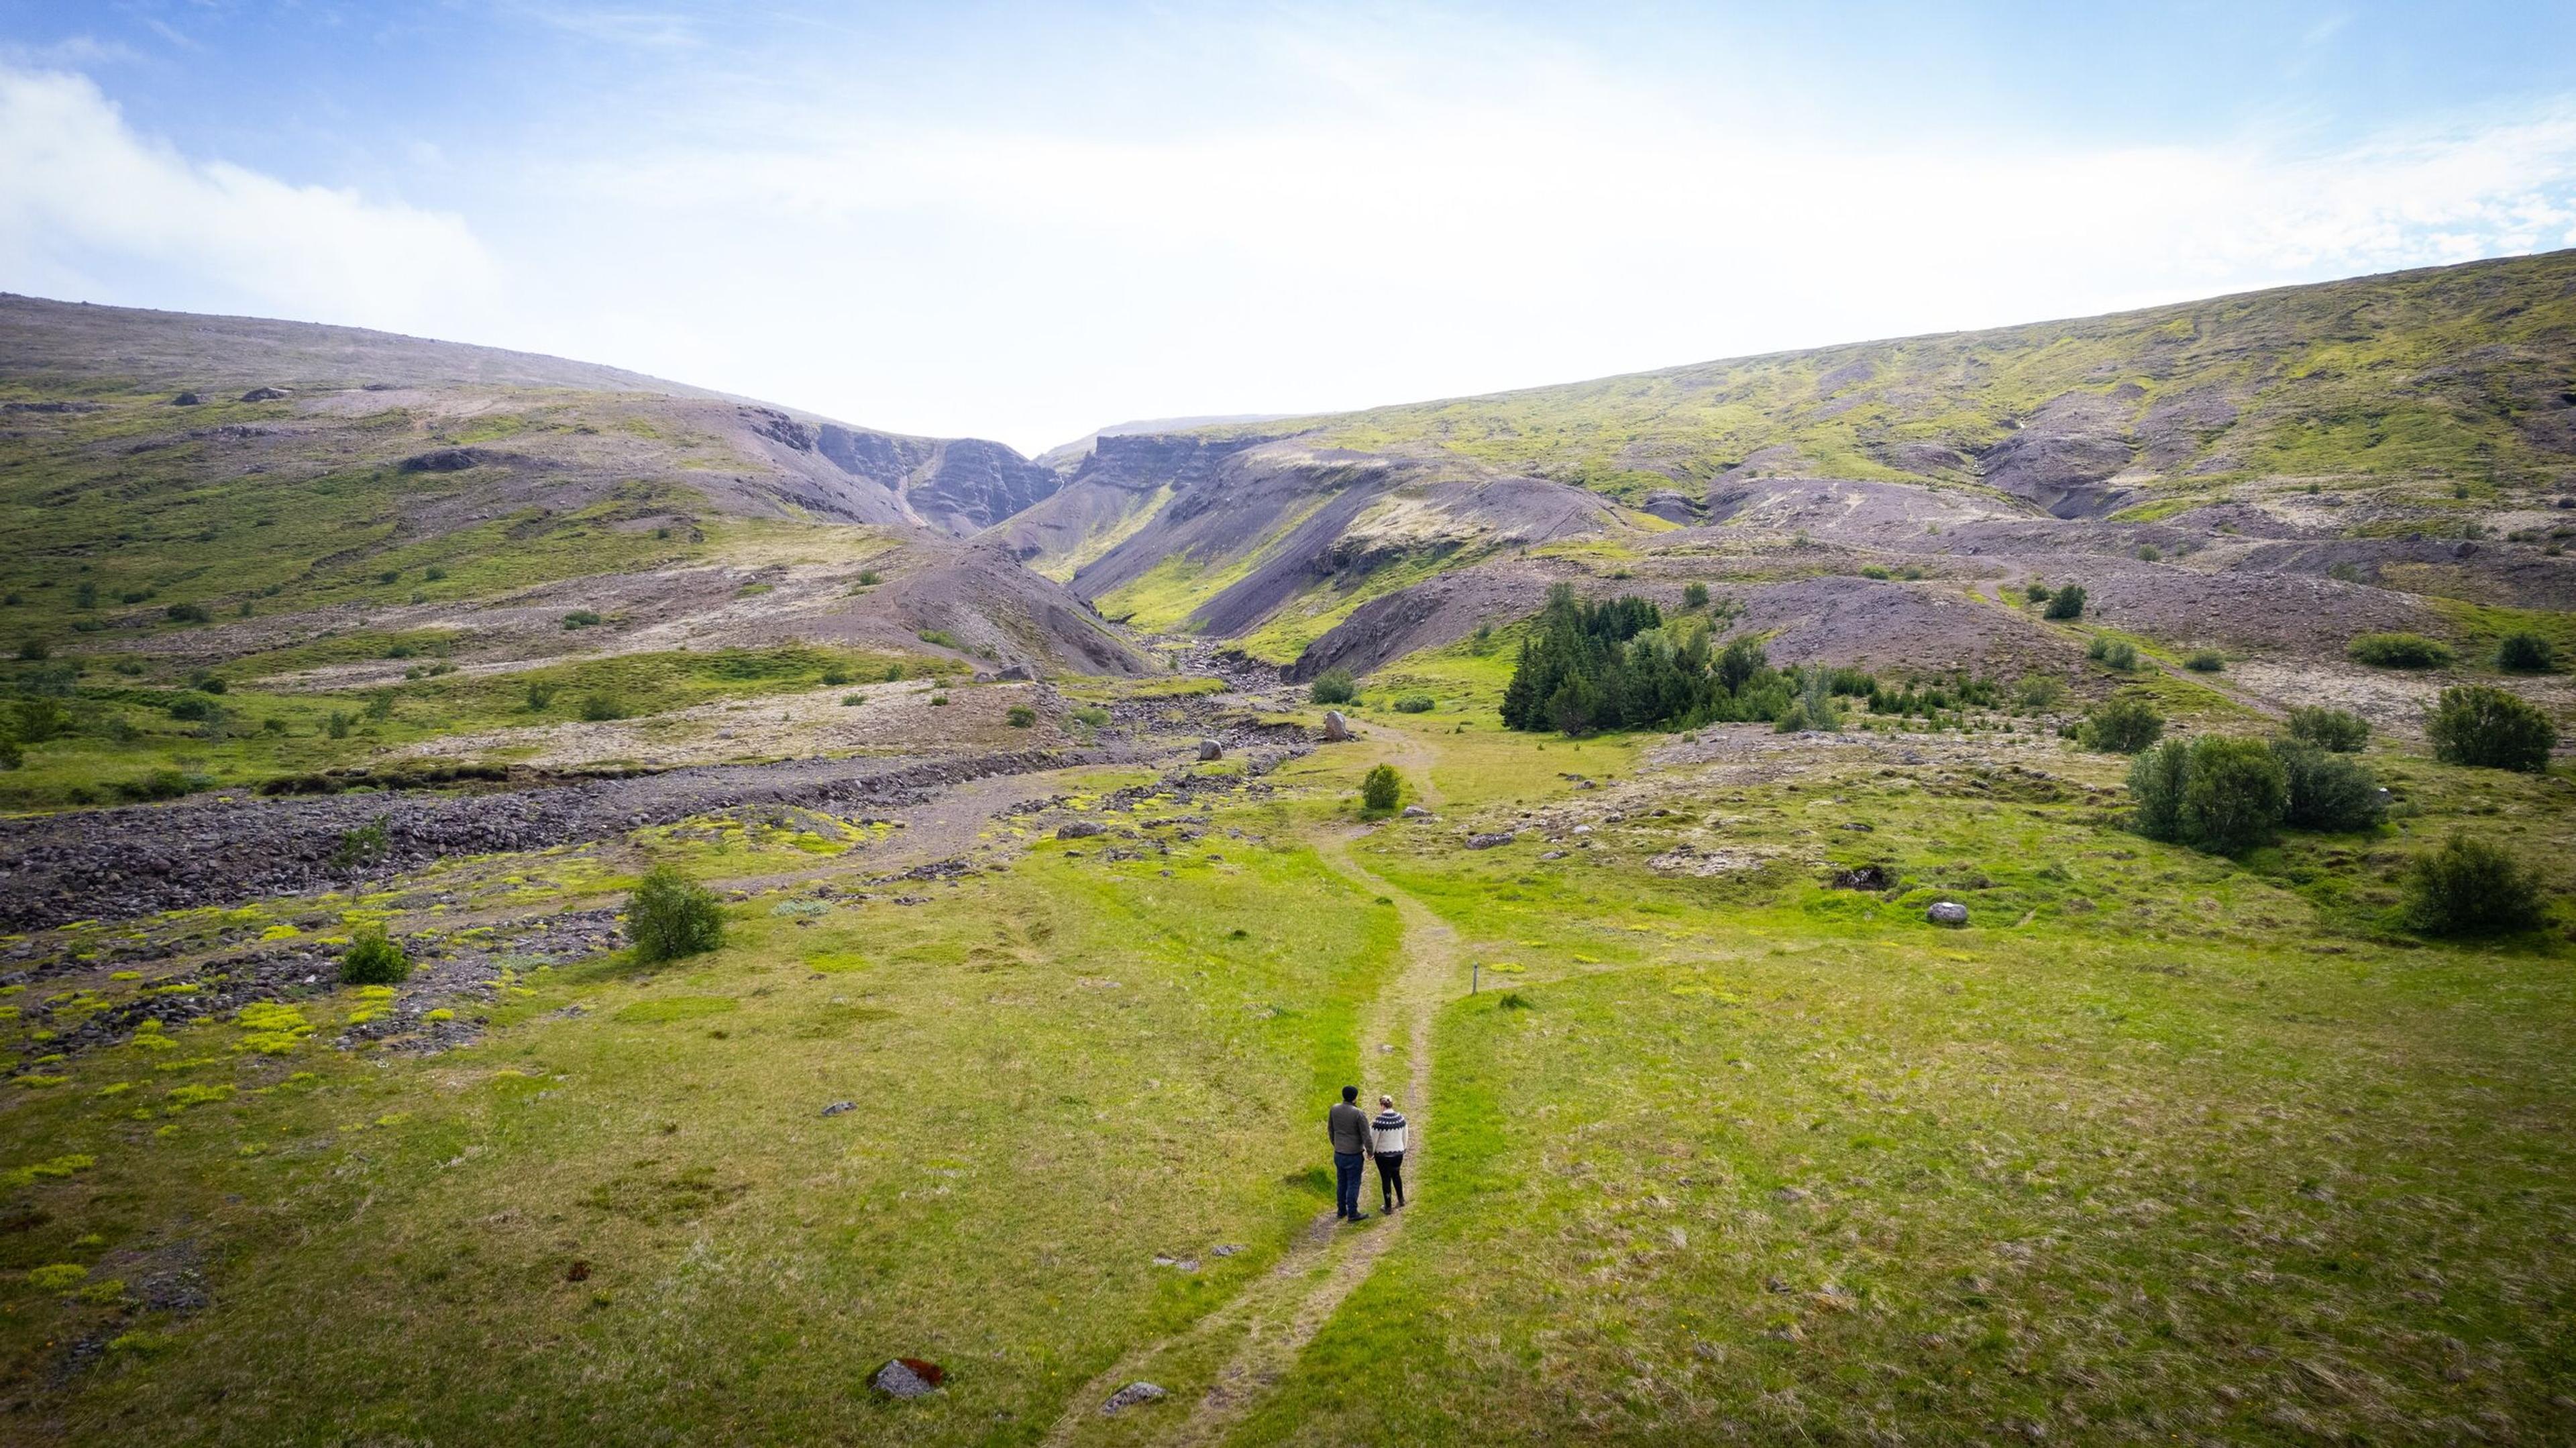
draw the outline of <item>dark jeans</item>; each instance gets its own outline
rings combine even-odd
[[[1359,1216],[1360,1192],[1363,1180],[1365,1157],[1360,1153],[1337,1152],[1334,1155],[1337,1183],[1337,1217],[1348,1219]]]
[[[1403,1152],[1376,1154],[1375,1159],[1379,1175],[1384,1209],[1390,1211],[1404,1202],[1404,1188],[1402,1176]]]

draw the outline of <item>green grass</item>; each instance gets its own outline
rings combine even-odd
[[[165,1340],[148,1362],[119,1352],[84,1379],[72,1430],[95,1435],[147,1420],[164,1442],[403,1436],[575,1443],[619,1422],[801,1442],[883,1435],[943,1443],[1026,1436],[1125,1340],[1183,1323],[1263,1268],[1320,1201],[1308,1177],[1308,1114],[1272,1104],[1314,1102],[1354,1054],[1353,1013],[1389,957],[1394,923],[1284,838],[1158,873],[1041,856],[918,910],[887,903],[831,911],[818,926],[740,909],[726,950],[654,973],[601,963],[535,972],[495,1011],[488,1043],[432,1061],[350,1058],[311,1043],[282,1056],[239,1057],[230,1024],[171,1027],[171,1051],[114,1050],[84,1059],[61,1087],[17,1088],[7,1139],[96,1162],[33,1188],[50,1219],[0,1240],[0,1265],[114,1262],[183,1217],[223,1282],[217,1310],[194,1319],[141,1315]],[[15,1363],[46,1361],[48,1340],[133,1329],[125,1313],[13,1290],[0,1335]],[[863,1391],[866,1374],[898,1352],[946,1363],[951,1391],[895,1420]],[[305,1004],[324,1041],[357,998],[335,991]],[[178,1107],[171,1082],[218,1081],[239,1091]],[[1175,1249],[1207,1259],[1196,1275],[1153,1265]],[[816,952],[844,963],[827,974],[805,968]]]
[[[902,662],[907,678],[938,676],[957,666],[928,656],[793,645],[780,647],[615,655],[492,674],[448,673],[373,689],[308,694],[232,687],[214,700],[224,717],[216,727],[172,718],[167,705],[185,693],[175,675],[158,688],[123,679],[95,658],[53,661],[85,667],[71,696],[60,701],[76,730],[63,738],[26,747],[23,767],[0,774],[0,808],[22,809],[113,801],[121,789],[161,771],[177,770],[197,789],[249,789],[271,780],[373,761],[380,750],[465,732],[578,720],[584,698],[596,693],[618,700],[633,719],[707,702],[821,688],[826,670],[840,669],[862,678],[882,678],[889,663]],[[256,668],[288,669],[386,656],[395,643],[414,649],[408,664],[434,667],[457,641],[452,635],[346,635],[221,669],[237,677]],[[0,675],[23,681],[37,666],[5,663]],[[530,686],[554,691],[545,709],[530,707]],[[331,737],[330,716],[348,716],[346,736]],[[368,710],[390,699],[390,712],[378,717]]]
[[[1395,972],[1398,912],[1333,874],[1307,841],[1352,826],[1359,774],[1390,761],[1444,818],[1384,826],[1353,854],[1459,934],[1437,1030],[1427,1158],[1402,1236],[1233,1434],[1233,1442],[1967,1441],[2038,1425],[2053,1441],[2437,1441],[2504,1420],[2530,1442],[2566,1436],[2570,1108],[2576,1023],[2563,930],[2477,949],[2417,942],[2391,923],[2406,861],[2458,822],[2505,842],[2565,893],[2576,843],[2569,779],[2453,769],[2380,746],[2366,757],[2397,797],[2390,827],[2360,836],[2289,835],[2237,862],[2150,843],[2119,829],[2120,760],[2040,741],[1996,741],[2022,773],[1945,752],[1978,736],[1927,736],[1919,765],[1740,730],[1700,764],[1644,769],[1642,736],[1570,741],[1511,734],[1445,703],[1430,716],[1361,711],[1362,739],[1287,762],[1234,802],[1103,804],[1153,772],[1107,769],[1049,787],[1115,830],[1206,811],[1205,833],[1162,854],[1116,835],[1062,844],[1007,816],[987,832],[1028,848],[1008,869],[884,890],[861,883],[885,830],[819,816],[694,821],[576,849],[450,862],[379,891],[68,932],[90,967],[32,990],[0,987],[0,1043],[22,1074],[0,1102],[0,1212],[0,1351],[57,1436],[203,1442],[411,1439],[1035,1442],[1094,1375],[1258,1283],[1324,1203],[1315,1117],[1333,1086],[1386,1069],[1360,1052],[1359,1013]],[[617,957],[513,969],[474,1046],[428,1058],[328,1044],[374,997],[318,987],[279,1012],[146,1032],[158,1041],[48,1059],[73,1021],[169,986],[113,976],[104,954],[136,929],[195,946],[280,929],[324,939],[377,919],[475,941],[483,913],[612,902],[651,858],[756,893],[730,908],[727,948],[651,971]],[[194,1316],[126,1304],[183,1239],[214,1294]],[[864,1375],[899,1352],[946,1364],[949,1390],[908,1408],[873,1401]],[[1221,1333],[1156,1363],[1178,1395],[1136,1426],[1170,1428],[1237,1338]],[[1552,814],[1598,826],[1579,837],[1466,852],[1457,833]],[[1770,861],[1700,878],[1653,867],[1683,844]],[[1902,876],[1889,895],[1828,889],[1828,871],[1869,863]],[[42,1289],[24,1274],[62,1263],[127,1292]],[[49,1388],[63,1343],[128,1341]],[[1970,929],[1932,931],[1921,906],[1945,895],[1970,904]],[[1423,679],[1483,664],[1463,655],[1406,662]],[[860,887],[875,899],[806,894],[808,879]]]

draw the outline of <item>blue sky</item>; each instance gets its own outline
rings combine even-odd
[[[221,0],[0,4],[0,288],[96,301],[355,323],[607,361],[902,431],[993,436],[1032,450],[1122,418],[1348,407],[1566,380],[1775,348],[2059,316],[2410,265],[2576,245],[2576,7],[2556,5],[1163,6],[225,3]]]

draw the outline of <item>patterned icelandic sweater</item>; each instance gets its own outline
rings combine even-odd
[[[1390,1107],[1378,1114],[1370,1123],[1372,1150],[1379,1155],[1402,1154],[1408,1150],[1408,1124],[1405,1117]]]

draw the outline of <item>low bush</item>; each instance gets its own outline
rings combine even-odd
[[[2142,544],[2135,551],[2135,556],[2141,561],[2154,562],[2160,561],[2162,555],[2159,549],[2151,544]]]
[[[178,694],[169,700],[165,708],[172,719],[184,721],[204,721],[217,717],[220,709],[215,700],[200,693],[189,692]]]
[[[2544,771],[2558,738],[2553,723],[2541,709],[2504,690],[2482,685],[2445,688],[2426,726],[2437,759],[2450,764],[2534,772]]]
[[[0,734],[0,770],[16,770],[24,766],[24,754],[23,747],[17,739],[7,734]]]
[[[2139,657],[2134,645],[2128,642],[2097,635],[2088,643],[2087,658],[2123,673],[2133,671],[2138,667]]]
[[[2069,584],[2056,590],[2050,597],[2044,611],[2044,617],[2053,620],[2072,620],[2082,616],[2087,602],[2087,592],[2082,586]]]
[[[407,978],[411,971],[411,963],[402,947],[390,940],[382,929],[372,927],[360,931],[341,960],[340,977],[343,983],[357,985],[394,985]]]
[[[354,717],[345,710],[333,710],[327,715],[325,727],[328,737],[335,740],[349,738],[354,722]]]
[[[599,625],[604,621],[602,615],[590,609],[579,609],[564,614],[561,619],[561,627],[567,631]]]
[[[2085,747],[2103,752],[2135,754],[2151,746],[2162,736],[2167,721],[2145,698],[2135,694],[2120,694],[2088,713],[2078,736]]]
[[[842,696],[839,702],[841,707],[856,707],[866,705],[867,699],[863,694],[853,693]]]
[[[1400,797],[1401,781],[1396,771],[1389,765],[1382,763],[1373,767],[1364,778],[1362,786],[1362,802],[1364,809],[1372,813],[1388,813],[1396,808]]]
[[[2447,667],[2456,661],[2456,652],[2447,644],[2418,634],[2395,632],[2356,635],[2347,643],[2347,657],[2356,662],[2377,667],[2416,669]]]
[[[2207,734],[2193,741],[2167,740],[2134,762],[2128,782],[2136,809],[2131,825],[2142,835],[2217,853],[2236,854],[2267,841],[2288,808],[2288,778],[2282,763],[2259,741]]]
[[[130,801],[141,802],[180,798],[191,792],[192,785],[188,777],[176,768],[162,768],[138,778],[121,781],[114,786],[118,795]]]
[[[2498,643],[2495,659],[2498,668],[2512,672],[2548,672],[2554,668],[2554,647],[2546,637],[2528,631],[2518,631],[2505,634]]]
[[[2043,582],[2034,579],[2024,586],[2024,595],[2028,602],[2044,602],[2052,597],[2052,589]]]
[[[2298,706],[2291,709],[2287,718],[2290,737],[2330,751],[2342,753],[2358,752],[2366,742],[2371,730],[2368,722],[2354,712],[2323,706]]]
[[[1393,708],[1398,712],[1413,714],[1431,712],[1435,707],[1435,701],[1431,696],[1423,694],[1407,694],[1394,701]]]
[[[2036,712],[2043,712],[2054,708],[2064,700],[2068,691],[2065,679],[2055,674],[2032,674],[2022,677],[2017,686],[2017,698],[2022,708]]]
[[[820,683],[827,687],[838,687],[845,686],[853,682],[853,675],[848,670],[838,665],[825,668],[820,677]]]
[[[378,863],[391,851],[387,816],[379,815],[366,824],[344,831],[339,838],[331,858],[334,865],[343,868],[351,868]]]
[[[558,692],[558,686],[552,683],[532,680],[526,684],[524,694],[526,706],[531,712],[542,712],[551,706]]]
[[[2489,936],[2525,930],[2539,923],[2541,894],[2538,881],[2501,847],[2454,830],[2440,847],[2419,857],[2411,864],[2405,886],[2404,920],[2410,929],[2437,936]]]
[[[195,624],[207,623],[210,619],[210,613],[203,605],[190,602],[170,604],[165,609],[165,614],[169,621],[176,623]]]
[[[923,642],[948,649],[963,651],[965,646],[951,633],[946,630],[920,630],[916,636]]]
[[[1086,706],[1074,710],[1071,716],[1075,723],[1089,729],[1095,730],[1108,726],[1112,717],[1107,709],[1096,706]]]
[[[929,697],[929,704],[934,707],[946,707],[950,701],[948,696],[943,693],[935,693]]]
[[[1035,710],[1027,706],[1013,706],[1008,709],[1006,716],[1007,723],[1013,728],[1030,728],[1036,723],[1037,717]]]
[[[1683,604],[1686,609],[1699,609],[1707,607],[1710,601],[1710,591],[1704,582],[1695,581],[1686,585],[1683,594]]]
[[[1327,705],[1350,703],[1356,698],[1358,690],[1354,679],[1347,670],[1337,668],[1328,671],[1313,680],[1310,689],[1310,698],[1314,703]]]
[[[649,963],[703,953],[722,947],[724,927],[719,900],[712,892],[688,880],[667,863],[648,870],[629,897],[624,927],[637,960]]]
[[[2274,740],[2271,750],[2284,769],[2287,792],[2284,822],[2293,828],[2332,832],[2348,832],[2375,828],[2385,816],[2385,803],[2373,774],[2358,762],[2302,740]]]
[[[1893,575],[1887,568],[1881,565],[1872,564],[1863,566],[1860,570],[1860,576],[1879,581],[1886,581],[1892,579]]]
[[[2223,671],[2225,666],[2224,656],[2215,649],[2202,649],[2193,651],[2185,660],[2185,667],[2196,672],[2214,673]]]
[[[863,570],[857,575],[856,582],[863,586],[874,586],[882,583],[882,575],[876,569]]]
[[[581,719],[590,722],[607,722],[628,718],[628,710],[623,700],[605,691],[593,691],[584,695],[579,702],[578,711]]]

